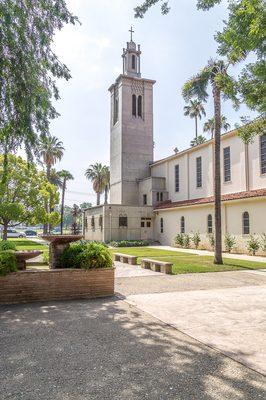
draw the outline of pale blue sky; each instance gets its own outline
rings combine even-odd
[[[142,55],[141,66],[142,77],[157,80],[154,90],[154,124],[155,160],[171,154],[176,146],[181,150],[189,146],[190,141],[194,136],[194,121],[183,115],[184,102],[181,95],[181,89],[184,82],[204,66],[210,57],[215,57],[217,45],[213,37],[216,31],[222,28],[223,22],[227,15],[226,5],[227,1],[208,12],[204,12],[196,10],[196,0],[171,0],[171,13],[165,17],[161,15],[159,7],[152,8],[142,20],[135,20],[133,9],[142,0],[67,0],[69,9],[78,16],[82,24],[65,28],[56,35],[54,44],[57,55],[71,70],[72,78],[69,82],[61,81],[57,84],[60,90],[61,100],[55,104],[61,116],[51,124],[51,133],[62,140],[66,150],[62,163],[55,165],[57,169],[68,169],[76,179],[69,183],[66,201],[68,205],[85,201],[96,202],[91,185],[84,177],[84,171],[91,164],[98,162],[109,164],[109,95],[108,88],[122,71],[121,51],[129,39],[129,31],[131,24],[135,31],[134,38],[137,44],[141,44]],[[222,104],[223,112],[233,127],[239,120],[239,115],[252,114],[243,107],[237,113],[229,102]],[[212,108],[211,100],[206,106],[207,118],[212,118]]]

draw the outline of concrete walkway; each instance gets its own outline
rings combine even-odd
[[[265,381],[262,376],[173,328],[123,301],[114,298],[93,300],[54,302],[7,306],[0,307],[0,373],[1,377],[0,398],[4,400],[185,400],[257,400],[265,398]]]
[[[178,275],[172,276],[161,275],[126,277],[116,279],[116,289],[128,303],[170,325],[193,338],[207,345],[261,373],[266,373],[265,333],[266,329],[266,273],[262,270],[255,271],[251,270],[226,272]],[[121,270],[124,265],[120,265]]]
[[[148,247],[161,250],[168,250],[180,252],[188,253],[206,256],[214,256],[214,253],[210,251],[206,250],[202,250],[188,249],[178,248],[171,246],[148,246]],[[243,260],[260,262],[264,262],[265,264],[265,269],[266,267],[266,257],[257,256],[253,256],[244,254],[223,253],[223,257],[225,258],[229,258]]]

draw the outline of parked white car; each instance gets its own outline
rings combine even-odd
[[[7,238],[26,238],[26,234],[24,232],[20,232],[16,230],[12,229],[8,229],[7,232]]]

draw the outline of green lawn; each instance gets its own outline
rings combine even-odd
[[[15,243],[17,250],[48,250],[48,246],[43,244],[41,244],[29,239],[19,238],[16,239],[10,238],[9,237],[8,241],[13,241],[11,242]]]
[[[173,263],[173,274],[195,273],[239,270],[248,269],[257,269],[266,268],[266,263],[251,261],[247,261],[230,258],[224,258],[224,265],[217,265],[213,264],[213,256],[203,256],[180,252],[140,247],[135,248],[121,248],[111,249],[112,253],[116,252],[126,254],[138,256],[138,263],[140,263],[140,257],[153,258],[160,261],[168,261]]]

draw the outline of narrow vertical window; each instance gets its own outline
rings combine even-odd
[[[144,194],[143,197],[143,205],[147,205],[147,194]]]
[[[164,231],[164,222],[162,217],[160,220],[160,232],[163,233]]]
[[[161,192],[160,195],[160,200],[162,203],[163,199],[163,192]]]
[[[113,118],[113,125],[115,125],[118,120],[118,108],[119,106],[118,99],[116,96],[114,99],[114,103]]]
[[[230,152],[230,148],[229,146],[223,149],[224,167],[224,182],[228,182],[231,181],[231,161]]]
[[[175,168],[175,191],[178,192],[179,192],[179,165],[176,165]]]
[[[196,160],[196,184],[197,188],[203,187],[202,186],[202,159],[201,157],[197,157]]]
[[[134,69],[135,71],[136,65],[136,59],[135,55],[132,55],[132,60],[131,58],[132,62],[132,69]]]
[[[136,96],[134,93],[132,96],[132,115],[136,117],[137,113],[136,97]]]
[[[213,229],[212,216],[210,213],[207,218],[207,230],[208,234],[212,234],[213,233]]]
[[[243,222],[242,221],[243,227],[243,234],[250,234],[250,223],[249,214],[248,212],[244,212],[242,216]]]
[[[138,96],[138,117],[142,117],[142,96]]]
[[[262,135],[261,137],[260,135],[260,156],[261,170],[261,174],[266,174],[266,135]]]
[[[186,217],[182,216],[180,222],[180,231],[181,233],[185,233],[185,218]]]
[[[161,193],[157,192],[157,202],[161,201],[160,200],[160,194]]]

